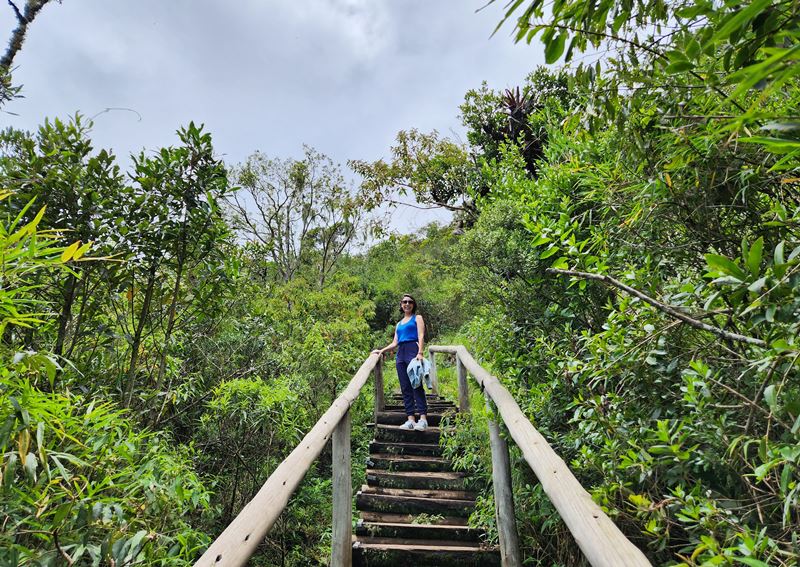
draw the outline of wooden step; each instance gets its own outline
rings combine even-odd
[[[368,458],[367,462],[368,468],[381,469],[392,471],[406,471],[429,472],[446,471],[450,470],[450,462],[441,457],[422,455],[382,454],[371,454]]]
[[[375,538],[359,537],[353,546],[353,567],[395,567],[399,565],[412,565],[416,567],[500,567],[500,556],[498,551],[484,548],[468,542],[462,542],[458,545],[442,545],[435,541],[418,540],[410,540],[403,543],[392,542],[386,538]]]
[[[406,422],[407,418],[406,414],[404,412],[394,411],[386,411],[377,413],[377,423],[381,425],[394,425],[399,426]],[[443,414],[441,413],[429,413],[427,416],[427,421],[429,425],[438,427],[441,421]],[[418,420],[419,415],[415,416]]]
[[[431,489],[450,490],[466,490],[467,480],[465,473],[457,472],[418,472],[414,471],[402,472],[394,472],[377,469],[366,469],[367,484],[371,486],[393,488]]]
[[[428,443],[417,443],[385,442],[372,440],[369,445],[369,451],[373,454],[379,454],[383,453],[388,454],[422,455],[433,456],[440,456],[442,453],[442,449],[438,444]]]
[[[452,525],[379,522],[370,522],[359,520],[355,530],[356,535],[368,537],[399,538],[404,541],[397,543],[404,543],[408,540],[439,540],[451,542],[479,542],[484,532],[467,526],[459,525]]]
[[[387,513],[368,511],[362,511],[360,515],[363,522],[386,523],[411,524],[419,522],[426,517],[415,514]],[[434,525],[444,525],[468,527],[468,522],[467,518],[455,516],[439,515],[434,516],[427,516],[429,522],[434,517]]]
[[[440,413],[450,411],[455,411],[455,405],[451,402],[428,402],[427,407],[429,412],[436,412]],[[384,411],[404,411],[405,407],[402,402],[392,403],[390,402],[385,404]]]
[[[402,429],[400,427],[387,425],[377,425],[375,428],[375,440],[379,441],[398,442],[431,443],[438,444],[440,437],[440,429],[437,427],[428,427],[425,431],[421,431]]]
[[[441,540],[437,540],[428,538],[411,539],[401,542],[405,545],[424,546],[433,546],[449,548],[456,547],[462,547],[476,549],[480,549],[481,546],[479,542]],[[398,542],[393,538],[371,536],[357,537],[358,541],[365,545],[370,544],[392,544]]]
[[[397,496],[401,496],[413,498],[433,498],[463,500],[470,500],[474,501],[476,497],[474,492],[462,490],[403,488],[382,487],[378,486],[362,485],[360,491],[366,494],[375,494]]]
[[[372,493],[359,491],[356,495],[356,506],[358,510],[395,513],[418,514],[458,516],[467,518],[474,509],[475,505],[474,500],[464,500],[448,498],[415,497]]]
[[[426,393],[426,400],[447,401],[443,396],[436,394],[430,393]],[[395,392],[388,396],[387,395],[387,399],[403,400],[403,394]]]

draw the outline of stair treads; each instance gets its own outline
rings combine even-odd
[[[472,546],[450,546],[440,547],[428,545],[423,545],[364,543],[357,540],[354,544],[353,566],[382,567],[395,567],[399,565],[413,565],[417,567],[500,567],[500,555],[495,551]]]
[[[406,546],[434,548],[443,547],[461,547],[469,549],[480,549],[480,544],[476,542],[450,541],[446,540],[426,539],[411,539],[403,541],[401,545]],[[358,541],[363,545],[398,545],[397,539],[389,538],[366,536],[359,537]]]
[[[363,511],[360,513],[361,519],[366,522],[404,524],[409,524],[413,525],[414,521],[419,520],[419,515],[411,514],[387,513],[368,511]],[[438,515],[436,518],[436,525],[460,526],[467,527],[467,519],[463,517]]]
[[[362,485],[361,492],[364,493],[423,498],[453,499],[458,500],[475,500],[475,493],[470,491],[458,490],[436,489],[402,488],[382,487],[376,486]]]
[[[377,412],[377,423],[381,425],[402,425],[408,419],[404,412],[396,411]],[[427,421],[429,425],[438,427],[444,414],[440,412],[435,413],[427,413]]]
[[[399,429],[406,419],[399,395],[388,397],[391,403],[376,414],[375,437],[369,444],[370,455],[367,460],[366,483],[354,498],[361,517],[354,532],[353,567],[395,567],[400,564],[422,567],[500,567],[500,555],[497,549],[480,546],[486,532],[468,527],[468,518],[475,508],[475,493],[467,490],[469,478],[466,473],[453,471],[450,461],[442,457],[442,449],[439,444],[443,419],[458,412],[454,404],[438,396],[428,395],[428,428],[424,431]]]
[[[425,513],[431,515],[445,514],[457,516],[468,517],[475,507],[475,501],[444,498],[415,497],[367,493],[360,491],[356,495],[356,503],[359,510],[414,514],[420,514]]]
[[[451,541],[455,545],[463,541],[479,542],[484,532],[465,525],[453,525],[386,522],[367,522],[359,519],[355,533],[360,536],[394,538],[395,543],[408,543],[408,540],[418,539],[423,540],[442,540]]]
[[[369,447],[370,453],[377,454],[414,455],[440,456],[442,453],[442,449],[437,443],[419,443],[391,442],[371,441]]]
[[[416,488],[450,490],[465,490],[467,479],[465,473],[445,471],[440,472],[390,471],[379,469],[366,469],[367,485],[394,488]]]
[[[424,431],[409,430],[389,425],[377,425],[375,428],[375,434],[376,440],[383,441],[413,442],[438,443],[440,436],[440,429],[437,427],[430,427]]]

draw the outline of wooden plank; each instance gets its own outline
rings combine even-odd
[[[211,545],[194,565],[198,567],[238,567],[244,564],[255,551],[286,505],[307,471],[329,440],[334,429],[357,397],[381,357],[372,353],[362,365],[346,388],[292,452],[275,470],[255,496]]]
[[[385,398],[383,374],[383,356],[381,356],[379,362],[374,369],[374,382],[375,392],[374,396],[375,400],[375,410],[376,422],[378,412],[382,412],[385,408]]]
[[[334,430],[332,442],[333,499],[331,567],[351,567],[352,563],[352,496],[351,453],[351,417],[349,409]]]
[[[457,356],[456,361],[458,381],[459,411],[463,413],[468,413],[470,410],[469,395],[467,377],[467,370],[460,358],[460,356]]]
[[[435,353],[429,350],[430,361],[431,365],[430,371],[430,375],[432,384],[432,393],[438,395],[439,391],[439,387]]]
[[[492,474],[497,524],[501,556],[502,567],[521,567],[522,563],[520,552],[517,528],[516,524],[508,445],[501,435],[498,423],[490,417],[488,421],[492,459]],[[491,416],[491,402],[487,394],[486,404]]]
[[[511,395],[499,381],[480,366],[463,346],[459,345],[442,350],[435,347],[428,347],[441,353],[455,351],[462,363],[497,406],[499,412],[512,437],[522,451],[524,457],[542,485],[544,490],[556,508],[589,562],[595,567],[651,567],[650,563],[642,552],[626,538],[608,516],[604,513],[578,481],[564,462],[525,416]]]

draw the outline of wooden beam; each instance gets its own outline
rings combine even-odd
[[[351,416],[348,410],[334,430],[332,442],[333,499],[332,528],[332,540],[331,567],[351,567],[352,563],[352,496],[351,453]]]
[[[486,394],[486,405],[490,415],[488,422],[492,459],[492,474],[497,525],[500,545],[502,567],[521,567],[522,565],[516,521],[508,446],[506,440],[501,436],[499,424],[491,418],[492,408],[490,397]]]
[[[239,567],[244,565],[260,544],[280,514],[311,465],[328,442],[335,428],[358,396],[380,358],[378,354],[372,354],[365,361],[345,389],[293,451],[275,470],[256,495],[240,512],[195,564],[196,567]]]
[[[456,359],[458,382],[459,410],[460,412],[467,413],[470,411],[470,407],[467,377],[467,371],[460,357],[457,354]]]
[[[432,385],[432,393],[439,395],[439,387],[437,370],[436,365],[436,361],[435,352],[429,351],[430,360],[431,366],[430,373]]]
[[[497,406],[499,412],[510,434],[522,452],[524,457],[536,475],[549,498],[554,505],[590,564],[595,567],[652,567],[643,552],[630,542],[608,516],[604,513],[578,481],[564,462],[525,416],[511,395],[499,381],[480,366],[462,345],[444,347],[430,346],[429,351],[455,353],[460,361]]]
[[[385,407],[385,396],[383,374],[383,355],[381,355],[379,361],[374,368],[375,406],[375,421],[377,424],[377,417],[378,413],[384,411]]]

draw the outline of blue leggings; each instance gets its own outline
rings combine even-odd
[[[399,344],[396,360],[396,367],[403,399],[405,410],[407,416],[412,416],[416,413],[422,415],[427,413],[427,403],[424,388],[422,384],[417,388],[412,388],[410,380],[407,373],[407,366],[416,356],[418,352],[418,345],[416,341],[403,342]]]

